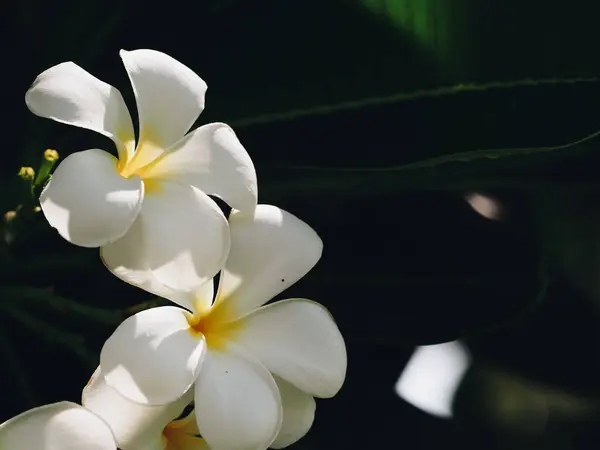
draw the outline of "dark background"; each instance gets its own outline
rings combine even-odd
[[[57,149],[61,156],[96,145],[111,151],[113,144],[102,136],[35,117],[25,107],[24,94],[38,73],[68,59],[120,89],[133,112],[136,105],[117,50],[149,48],[166,52],[196,71],[208,84],[206,108],[198,124],[221,120],[232,125],[257,166],[260,203],[273,203],[299,216],[316,229],[326,243],[323,258],[312,272],[283,295],[313,298],[331,309],[347,341],[349,364],[346,385],[334,399],[318,402],[316,422],[309,434],[292,449],[358,448],[580,449],[596,447],[600,380],[600,198],[598,138],[568,146],[600,129],[600,82],[585,80],[600,75],[598,4],[594,1],[518,0],[211,0],[158,2],[107,0],[41,2],[33,0],[5,6],[0,17],[3,54],[1,212],[17,211],[17,216],[2,223],[5,239],[0,246],[0,380],[3,391],[0,422],[32,406],[63,399],[79,401],[80,392],[98,362],[99,348],[122,318],[153,298],[117,280],[101,264],[96,250],[76,248],[58,237],[34,208],[26,184],[15,175],[21,166],[39,166],[44,148]],[[458,393],[454,420],[437,419],[400,400],[393,387],[415,346],[465,338],[475,359]],[[491,220],[480,215],[464,199],[469,193],[483,193],[499,204],[502,214]],[[543,152],[532,148],[564,146]]]

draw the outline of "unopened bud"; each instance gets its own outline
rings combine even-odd
[[[10,211],[6,211],[8,212],[4,213],[4,219],[6,223],[9,223],[16,218],[17,214],[17,212],[12,210]]]
[[[33,180],[35,173],[34,169],[31,167],[21,167],[21,168],[18,173],[18,176],[22,178],[24,180]]]
[[[59,159],[59,155],[57,151],[52,149],[46,149],[44,153],[44,158],[48,161],[49,161],[53,162],[58,160]]]
[[[37,213],[41,211],[41,207],[40,206],[36,206],[33,208],[33,212],[36,213]]]

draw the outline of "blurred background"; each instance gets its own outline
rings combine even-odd
[[[599,3],[589,0],[485,0],[204,0],[155,3],[138,0],[30,1],[6,5],[1,16],[3,133],[0,206],[3,217],[0,250],[0,422],[31,407],[64,399],[75,401],[96,366],[101,345],[125,316],[160,301],[119,281],[102,266],[96,250],[75,247],[60,238],[35,209],[28,183],[16,176],[21,166],[39,167],[45,148],[57,149],[62,158],[75,151],[95,147],[114,151],[112,142],[96,134],[35,117],[26,108],[23,95],[40,71],[64,61],[73,61],[121,91],[132,112],[135,108],[133,94],[118,54],[119,49],[152,48],[169,54],[196,71],[208,84],[206,107],[197,124],[223,120],[232,126],[253,159],[259,176],[259,202],[275,204],[299,216],[317,230],[325,242],[323,259],[307,276],[281,296],[309,297],[329,307],[347,341],[349,363],[346,383],[336,398],[319,401],[314,427],[293,449],[461,448],[466,449],[595,449],[600,435],[600,139],[600,110]]]

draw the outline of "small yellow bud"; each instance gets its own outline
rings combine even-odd
[[[41,211],[41,207],[40,206],[36,206],[33,208],[33,212],[36,213],[37,213]]]
[[[21,168],[18,173],[18,176],[25,180],[31,180],[35,177],[35,172],[33,168],[31,167],[21,167]]]
[[[57,151],[52,149],[46,149],[44,153],[44,157],[46,160],[51,161],[53,162],[58,160],[59,159],[59,155]]]
[[[16,218],[18,212],[10,210],[12,211],[7,211],[4,215],[4,219],[6,223],[9,223]]]

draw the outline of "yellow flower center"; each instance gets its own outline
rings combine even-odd
[[[161,437],[161,442],[163,450],[185,450],[191,448],[196,448],[202,439],[199,437],[199,431],[196,424],[195,415],[191,414],[186,417],[172,421],[164,428]]]
[[[170,422],[164,429],[161,438],[163,450],[180,450],[179,442],[181,439],[183,434],[180,428],[171,426]]]
[[[216,301],[214,305],[206,310],[200,310],[194,314],[188,313],[187,319],[190,326],[190,332],[195,335],[203,335],[206,341],[207,346],[213,350],[222,350],[226,348],[227,342],[233,339],[235,334],[240,329],[242,322],[234,320],[233,311],[228,307],[227,302],[220,301]]]
[[[143,180],[144,184],[145,192],[148,193],[158,190],[160,186],[159,180],[150,176],[151,170],[161,158],[164,153],[163,149],[156,145],[150,140],[146,139],[139,142],[134,152],[126,152],[134,155],[129,158],[124,156],[120,156],[117,167],[118,172],[122,177],[127,178],[137,175]],[[125,143],[125,147],[129,149],[133,148],[135,144],[132,140]]]

